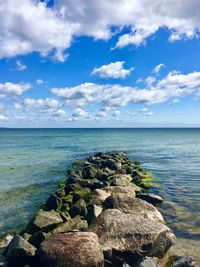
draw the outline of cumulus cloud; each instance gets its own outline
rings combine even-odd
[[[125,106],[129,104],[140,103],[152,104],[165,102],[173,98],[178,98],[193,93],[198,94],[200,91],[200,72],[193,72],[188,74],[184,74],[177,72],[170,72],[166,77],[160,80],[154,80],[154,83],[150,86],[146,88],[140,88],[136,87],[124,86],[117,84],[106,84],[102,85],[93,83],[85,83],[74,87],[58,88],[54,88],[50,91],[58,97],[63,99],[65,105],[80,106],[86,106],[90,104],[99,104],[103,107],[108,107],[112,108],[121,106]]]
[[[0,58],[22,55],[30,53],[34,51],[38,52],[43,56],[51,55],[55,60],[64,61],[67,55],[65,49],[69,48],[75,36],[90,36],[96,39],[106,40],[112,37],[115,33],[114,29],[118,28],[119,38],[115,47],[120,48],[129,45],[133,45],[138,46],[146,42],[147,38],[153,35],[161,28],[165,28],[169,30],[170,34],[169,41],[174,41],[183,39],[199,38],[200,24],[200,4],[199,0],[178,0],[174,1],[164,0],[137,0],[133,1],[127,0],[117,0],[113,1],[107,0],[102,1],[96,0],[57,0],[55,5],[50,7],[45,3],[48,1],[22,0],[1,0],[0,7]],[[125,29],[126,33],[119,34],[121,29]]]
[[[54,114],[55,117],[65,117],[66,116],[66,112],[64,110],[58,109],[60,110],[57,110]]]
[[[94,68],[93,72],[92,70],[92,75],[98,75],[102,78],[113,78],[124,79],[128,74],[129,76],[130,72],[135,68],[125,69],[124,66],[125,61],[116,61],[118,62],[111,63],[107,65],[104,65],[98,68]]]
[[[152,72],[156,74],[157,74],[166,66],[162,63],[158,65],[153,69],[153,71]]]
[[[0,83],[0,96],[6,96],[21,95],[26,91],[31,88],[31,84],[29,83],[19,83],[17,84],[9,82],[5,82],[7,83]]]
[[[72,115],[72,117],[78,118],[83,117],[88,117],[88,112],[87,112],[84,110],[80,108],[77,108]]]
[[[25,98],[23,102],[23,106],[26,108],[40,108],[44,110],[53,110],[58,108],[62,105],[61,104],[58,100],[49,98],[43,99],[37,99],[29,98]]]

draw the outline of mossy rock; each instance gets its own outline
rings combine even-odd
[[[77,184],[74,189],[73,192],[74,201],[78,201],[76,200],[83,199],[87,204],[91,198],[91,190],[88,188],[84,188]]]
[[[78,215],[84,218],[86,217],[87,213],[86,202],[82,199],[81,199],[77,201],[72,207],[69,212],[70,216],[73,218]]]
[[[47,200],[46,202],[46,206],[51,210],[51,209],[58,210],[56,209],[61,209],[62,205],[62,201],[61,198],[57,197],[56,194],[52,194]]]

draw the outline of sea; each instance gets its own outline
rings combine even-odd
[[[160,129],[156,128],[152,129],[147,128],[141,129],[130,128],[128,129],[0,129],[0,239],[9,233],[16,233],[23,229],[26,224],[38,209],[45,201],[49,194],[57,188],[59,180],[66,177],[66,170],[69,165],[76,160],[86,158],[87,156],[100,151],[124,151],[132,161],[138,160],[145,169],[153,172],[156,178],[154,182],[156,187],[152,189],[152,192],[160,195],[164,198],[164,204],[159,207],[165,219],[168,226],[173,230],[177,237],[179,247],[183,248],[187,245],[187,252],[190,246],[193,254],[200,254],[200,129],[190,128],[167,129],[167,128]]]

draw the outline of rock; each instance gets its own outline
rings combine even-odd
[[[175,237],[172,232],[167,226],[160,222],[147,218],[145,218],[139,215],[122,213],[121,211],[114,209],[108,209],[101,213],[93,222],[89,227],[89,231],[96,233],[99,238],[99,241],[105,254],[103,255],[112,255],[112,257],[118,257],[123,258],[129,265],[138,258],[141,258],[146,256],[153,257],[162,257],[171,246],[174,243]]]
[[[131,266],[138,267],[158,267],[157,263],[156,265],[156,260],[153,258],[145,258],[147,259],[143,259],[138,261]]]
[[[63,222],[63,221],[59,213],[53,210],[49,211],[46,211],[40,210],[36,215],[34,219],[29,225],[27,231],[28,229],[28,233],[34,233],[40,231],[45,232],[49,232],[59,224]]]
[[[29,243],[38,248],[43,241],[45,240],[46,236],[46,234],[42,232],[37,232],[35,233],[30,237],[28,241],[29,241]]]
[[[92,199],[96,199],[100,201],[100,203],[103,203],[107,197],[109,197],[111,194],[111,192],[105,190],[105,188],[101,189],[97,189],[93,191],[92,195]]]
[[[47,199],[46,204],[46,205],[51,211],[51,209],[58,210],[56,209],[61,209],[62,205],[62,201],[59,197],[54,194],[53,194]]]
[[[100,181],[97,179],[88,179],[86,180],[87,179],[83,180],[80,182],[80,184],[82,187],[86,187],[92,190],[99,189],[103,187],[104,187],[104,183]]]
[[[99,168],[97,174],[96,178],[100,181],[106,181],[108,178],[108,173],[100,169]]]
[[[87,214],[86,202],[82,199],[81,199],[77,201],[72,207],[69,212],[69,213],[72,218],[76,216],[77,215],[82,216],[80,217],[85,217]]]
[[[132,177],[130,175],[126,174],[118,174],[114,175],[108,178],[111,180],[111,186],[125,186],[130,185],[131,180],[132,182]]]
[[[36,248],[30,244],[24,239],[20,236],[16,234],[6,249],[5,254],[6,261],[10,262],[9,263],[9,266],[18,267],[22,267],[27,264],[30,263],[34,256],[35,256]]]
[[[73,232],[71,233],[62,234],[58,235],[54,235],[49,238],[43,242],[39,250],[38,257],[39,258],[37,266],[42,267],[103,267],[104,265],[103,258],[103,254],[96,234],[89,232]]]
[[[55,228],[52,232],[52,234],[56,234],[65,233],[70,231],[86,229],[88,226],[87,222],[86,220],[82,220],[80,216],[76,216],[75,218],[71,219]]]
[[[75,202],[81,199],[85,200],[86,203],[88,203],[91,197],[91,190],[88,188],[87,187],[83,188],[82,186],[78,185],[77,184],[73,191],[73,198],[74,202]]]
[[[124,213],[134,214],[135,216],[142,217],[150,219],[154,219],[155,221],[159,221],[164,222],[164,220],[160,212],[152,205],[143,200],[132,197],[130,195],[121,193],[113,193],[111,196],[106,199],[103,205],[105,209],[117,209]]]
[[[173,262],[171,266],[172,267],[195,267],[195,261],[193,257],[188,257],[178,256],[174,256],[172,257],[171,258],[172,262]]]
[[[26,241],[30,241],[28,240],[30,239],[32,235],[27,233],[23,233],[22,236]]]
[[[95,178],[95,177],[97,173],[97,172],[96,168],[90,165],[88,166],[87,166],[83,169],[82,174],[84,179],[91,179]]]
[[[65,222],[67,221],[71,218],[68,212],[66,211],[61,211],[59,212],[61,217],[64,223]]]
[[[9,243],[10,243],[13,238],[13,235],[7,234],[9,235],[7,235],[2,239],[4,240],[0,240],[0,248],[2,248],[7,247]]]
[[[88,204],[87,210],[88,208],[87,220],[89,224],[97,217],[99,216],[103,209],[101,208],[103,207],[94,204],[90,204],[89,206]]]
[[[158,195],[153,194],[149,193],[140,193],[136,195],[138,196],[137,197],[148,202],[149,203],[151,203],[153,205],[158,205],[163,203],[163,201],[162,197],[161,197]]]
[[[103,188],[102,191],[105,191],[109,197],[112,193],[123,193],[128,195],[134,197],[136,196],[135,191],[136,190],[140,190],[136,188],[138,187],[137,186],[135,187],[131,185],[129,186],[108,186]]]

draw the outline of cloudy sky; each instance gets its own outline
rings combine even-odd
[[[56,0],[52,1],[26,0],[0,0],[0,127],[159,127],[200,126],[200,0],[112,0]]]

